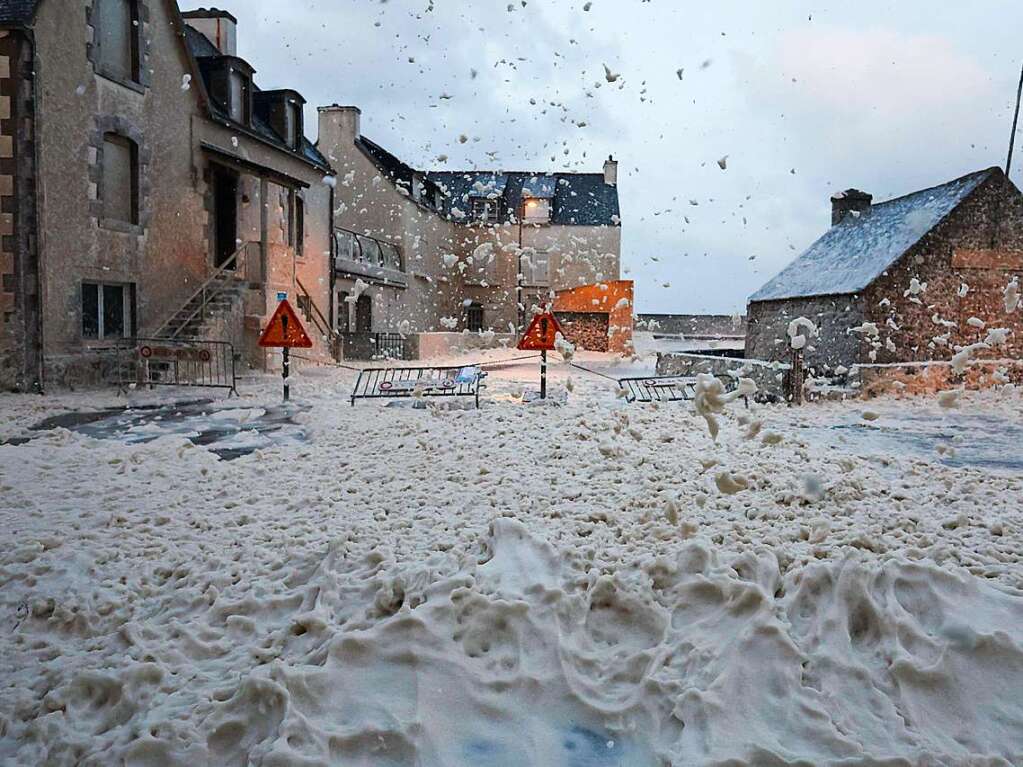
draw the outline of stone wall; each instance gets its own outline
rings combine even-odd
[[[963,374],[957,374],[947,361],[854,366],[850,379],[858,383],[858,387],[863,396],[872,397],[887,394],[929,394],[958,388],[983,389],[1009,384],[1023,387],[1023,360],[1004,359],[979,361],[970,365]]]
[[[1023,285],[1023,197],[999,170],[958,208],[865,291],[868,318],[881,330],[874,361],[864,357],[860,362],[886,363],[951,359],[955,347],[984,341],[988,328],[1011,328],[1007,346],[977,353],[979,357],[1023,359],[1023,307],[1010,315],[1005,312],[1003,290],[1015,275]],[[914,278],[928,287],[916,297],[906,295]],[[985,328],[975,327],[968,322],[973,317],[985,322]],[[959,292],[964,284],[968,289],[963,297]]]
[[[746,317],[742,315],[704,315],[682,314],[641,314],[636,317],[637,323],[644,323],[647,330],[655,335],[679,335],[689,339],[701,340],[723,338],[736,339],[746,337]]]
[[[739,378],[751,378],[757,385],[758,391],[755,397],[756,401],[785,401],[789,398],[788,375],[791,369],[788,364],[755,360],[740,360],[727,358],[684,353],[658,354],[656,369],[657,375],[674,376],[694,376],[700,373],[708,373],[723,379],[735,381]]]
[[[863,298],[855,296],[825,296],[751,303],[748,308],[748,321],[745,351],[747,359],[787,362],[791,356],[791,343],[787,332],[790,321],[804,316],[817,325],[819,337],[811,341],[804,354],[806,368],[810,374],[824,374],[840,366],[846,367],[866,359],[866,349],[861,337],[848,331],[864,322],[864,309]]]
[[[609,315],[605,313],[587,312],[558,312],[557,317],[567,340],[578,349],[583,350],[601,352],[608,352],[608,323]]]
[[[20,32],[0,32],[0,388],[27,391],[42,390],[42,358],[40,324],[40,301],[35,182],[35,62],[34,49],[28,36]]]

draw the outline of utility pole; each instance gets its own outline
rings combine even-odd
[[[1017,131],[1020,112],[1021,100],[1023,97],[1023,68],[1021,68],[1021,75],[1017,93],[1017,97],[1007,160],[1006,167],[1006,176],[1010,176],[1012,164],[1015,140]]]

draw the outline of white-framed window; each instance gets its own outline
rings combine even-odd
[[[549,223],[551,218],[551,202],[549,199],[537,198],[527,198],[524,202],[523,219],[525,223],[542,224]]]
[[[495,199],[479,198],[473,198],[471,201],[471,215],[474,223],[485,224],[495,224],[499,222],[499,201]]]
[[[82,282],[81,291],[82,337],[91,340],[105,340],[131,337],[133,333],[132,312],[134,297],[134,284],[115,284],[88,282]]]
[[[549,272],[549,252],[530,250],[523,253],[521,259],[523,284],[527,286],[546,286],[550,285]]]

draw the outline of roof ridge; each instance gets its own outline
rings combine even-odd
[[[945,188],[965,181],[974,177],[978,177],[990,174],[995,171],[1002,170],[997,166],[992,166],[982,170],[972,172],[946,182],[891,198],[871,205],[872,208],[906,200],[908,198]]]

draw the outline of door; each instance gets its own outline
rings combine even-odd
[[[365,332],[367,333],[372,331],[372,301],[370,296],[366,295],[361,295],[356,302],[356,315],[355,320],[356,328],[356,332]]]
[[[214,265],[220,268],[237,250],[238,177],[236,173],[226,168],[213,166],[214,224]]]

